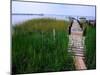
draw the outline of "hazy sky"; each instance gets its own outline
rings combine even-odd
[[[27,2],[22,2],[12,1],[12,13],[26,13],[37,14],[41,13],[46,14],[52,14],[65,15],[69,15],[84,16],[91,16],[95,17],[95,6],[88,6],[74,5],[70,5],[56,4],[41,3]]]

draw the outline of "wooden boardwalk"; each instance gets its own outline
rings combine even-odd
[[[68,50],[73,56],[73,57],[75,64],[76,70],[78,70],[87,69],[84,62],[84,48],[85,50],[84,45],[84,37],[82,36],[83,34],[83,32],[81,28],[80,27],[79,22],[78,24],[77,20],[74,20],[71,28],[71,35],[69,35],[69,46]]]

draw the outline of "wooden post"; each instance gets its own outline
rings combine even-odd
[[[55,41],[55,29],[53,29],[53,38]]]

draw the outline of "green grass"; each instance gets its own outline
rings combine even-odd
[[[48,31],[53,29],[53,28],[57,30],[66,30],[67,26],[68,28],[69,22],[63,20],[59,20],[46,18],[47,19],[43,18],[43,19],[39,19],[29,20],[21,24],[20,25],[20,26],[16,24],[16,28],[14,29],[18,29],[23,30],[30,32],[29,31],[37,30],[42,31]]]
[[[86,35],[85,43],[86,45],[86,55],[85,53],[86,61],[85,59],[87,67],[89,69],[95,69],[96,67],[96,27],[91,26],[87,26]]]
[[[17,74],[20,73],[29,73],[44,72],[59,71],[74,70],[74,65],[73,60],[71,56],[67,51],[68,43],[68,38],[67,34],[66,29],[69,23],[66,21],[61,20],[47,19],[35,19],[31,20],[30,20],[23,23],[14,27],[14,31],[12,35],[12,69],[13,73]],[[52,30],[55,29],[55,41],[54,38]]]

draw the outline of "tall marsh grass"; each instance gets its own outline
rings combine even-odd
[[[86,37],[85,41],[86,47],[86,54],[85,55],[86,59],[85,62],[86,60],[87,69],[95,69],[96,67],[96,27],[91,26],[87,26],[86,33]]]
[[[14,33],[12,35],[12,71],[14,74],[27,73],[45,72],[55,71],[59,71],[74,70],[74,65],[72,57],[67,51],[68,43],[68,37],[67,32],[66,30],[69,23],[66,21],[61,20],[47,19],[34,19],[25,22],[19,25],[15,25],[17,26],[13,27],[14,29]],[[52,29],[55,29],[55,40],[52,38],[54,38]]]

